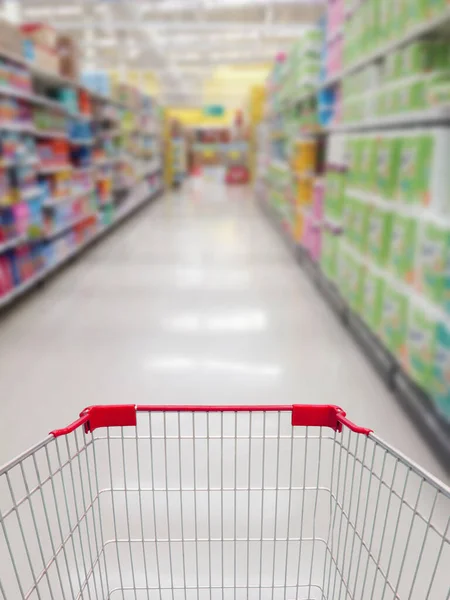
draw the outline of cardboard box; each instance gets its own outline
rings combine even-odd
[[[36,45],[43,46],[54,51],[57,49],[57,43],[58,35],[55,29],[46,24],[37,22],[32,22],[28,23],[24,23],[21,27],[22,34],[28,39],[31,39]]]
[[[59,72],[61,76],[74,80],[79,80],[79,51],[76,43],[70,36],[64,35],[59,35],[57,41],[57,49],[59,60]]]
[[[44,71],[51,73],[58,74],[59,70],[59,62],[57,53],[43,46],[34,45],[34,57],[32,62],[38,67]]]
[[[0,19],[0,48],[10,54],[19,58],[23,56],[23,46],[24,38],[20,30],[9,22]]]

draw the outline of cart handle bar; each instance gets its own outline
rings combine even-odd
[[[118,426],[137,426],[137,412],[201,412],[205,413],[216,412],[222,413],[227,412],[292,412],[292,426],[329,427],[337,432],[341,432],[344,426],[352,431],[360,434],[369,435],[373,430],[357,426],[346,417],[346,413],[342,408],[332,405],[292,405],[288,406],[276,405],[239,405],[213,406],[191,405],[97,405],[86,408],[82,411],[79,418],[67,427],[49,432],[55,438],[70,434],[83,425],[86,433],[92,432],[98,428]]]

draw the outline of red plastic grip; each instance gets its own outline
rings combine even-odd
[[[368,435],[373,431],[367,428],[359,427],[346,418],[346,413],[342,408],[332,405],[294,405],[292,408],[292,425],[295,426],[329,427],[338,432],[341,432],[344,425],[352,431],[358,433]]]
[[[80,418],[65,428],[52,431],[51,435],[58,437],[69,434],[84,424],[86,433],[91,432],[98,428],[117,426],[137,426],[137,412],[264,412],[292,411],[292,426],[329,427],[336,431],[341,432],[344,426],[356,433],[369,435],[373,430],[357,426],[347,418],[344,410],[337,406],[331,405],[295,405],[291,406],[269,405],[255,405],[245,406],[241,405],[211,406],[193,405],[189,406],[161,405],[114,405],[110,406],[90,406],[80,413]]]
[[[96,428],[119,426],[136,426],[137,422],[136,411],[136,405],[119,405],[103,406],[99,405],[89,407],[82,411],[79,419],[64,429],[57,430],[50,432],[54,437],[58,437],[69,434],[82,425],[84,425],[86,433],[93,432]]]

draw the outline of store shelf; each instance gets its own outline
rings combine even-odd
[[[6,241],[0,242],[0,254],[1,254],[7,251],[27,242],[28,240],[27,236],[23,235],[21,235],[10,239]]]
[[[110,225],[100,227],[95,233],[66,255],[51,265],[43,269],[2,297],[0,297],[0,310],[12,305],[17,300],[71,261],[73,259],[78,256],[96,242],[112,231],[134,213],[152,200],[157,198],[162,192],[162,187],[151,193],[133,200],[133,192],[130,193],[131,198],[131,202],[125,202],[125,206],[116,216]]]
[[[41,191],[38,186],[34,186],[24,190],[19,190],[22,201],[32,199],[38,196],[41,192]]]
[[[58,227],[52,231],[44,232],[42,239],[45,240],[49,240],[55,238],[76,226],[84,222],[93,217],[97,216],[97,212],[91,212],[71,220],[68,222]]]
[[[94,185],[89,188],[74,193],[62,198],[52,198],[46,199],[43,203],[44,208],[49,208],[59,206],[65,203],[74,201],[85,196],[92,193],[96,189]]]
[[[441,125],[450,124],[450,106],[435,108],[426,110],[409,112],[385,117],[379,117],[354,123],[345,123],[328,127],[323,130],[329,133],[335,133],[382,129],[387,128],[398,128],[423,125]]]
[[[73,167],[70,163],[65,163],[67,164],[59,165],[42,165],[38,167],[38,171],[40,175],[52,174],[55,173],[68,171],[72,171]]]
[[[23,159],[22,157],[18,157],[14,159],[5,159],[0,162],[0,168],[8,168],[14,166],[19,166],[19,167],[35,165],[39,163],[38,157],[27,157]]]
[[[365,56],[355,63],[344,69],[339,73],[325,80],[319,87],[319,89],[328,88],[340,82],[343,78],[356,72],[376,61],[380,60],[390,53],[400,48],[417,39],[425,36],[450,24],[450,6],[444,10],[442,14],[428,21],[417,26],[403,36],[384,45]]]
[[[13,132],[20,133],[27,133],[34,134],[36,130],[34,125],[32,122],[24,123],[12,121],[8,121],[0,120],[0,130]]]
[[[423,436],[428,441],[436,456],[442,463],[445,469],[449,472],[450,460],[450,424],[444,422],[435,410],[434,405],[424,391],[417,386],[402,369],[395,358],[383,345],[357,314],[353,312],[334,284],[323,275],[318,265],[312,261],[306,251],[294,243],[282,227],[278,216],[268,204],[262,199],[258,197],[258,202],[263,212],[281,235],[289,248],[294,254],[297,261],[309,276],[323,297],[339,319],[346,327],[389,388],[394,392],[395,396],[414,421]]]
[[[53,130],[46,130],[35,128],[34,133],[37,137],[41,138],[58,139],[65,139],[69,138],[67,133],[63,131]]]
[[[95,142],[94,138],[87,138],[83,139],[69,139],[69,143],[74,146],[92,146],[96,143]]]

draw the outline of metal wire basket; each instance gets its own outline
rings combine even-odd
[[[350,423],[342,409],[331,406],[125,406],[87,408],[75,422],[65,429],[52,432],[49,437],[0,469],[0,600],[71,600],[75,599],[104,600],[304,600],[393,599],[446,600],[450,599],[450,490],[375,435]]]

